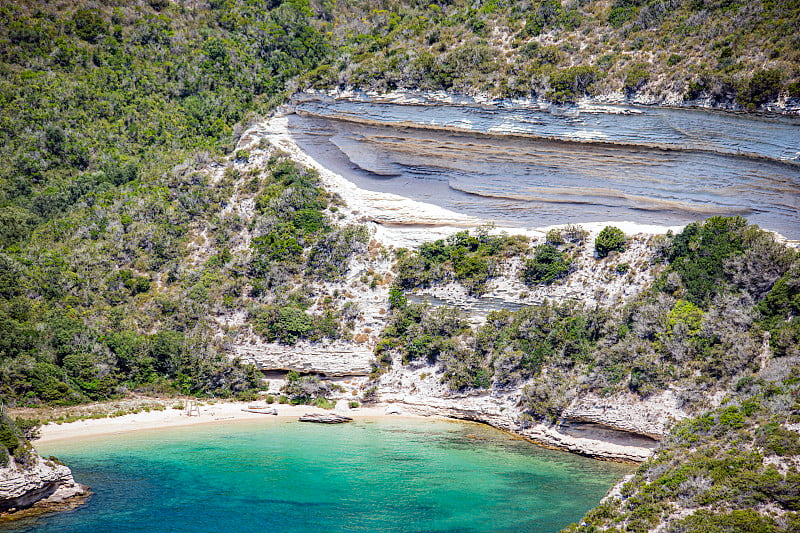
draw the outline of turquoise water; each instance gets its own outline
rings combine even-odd
[[[540,448],[482,425],[396,418],[329,426],[291,422],[243,422],[136,433],[38,446],[44,455],[57,455],[72,467],[76,479],[91,486],[96,494],[84,508],[15,526],[13,531],[40,532],[321,532],[414,531],[457,532],[508,531],[553,532],[581,518],[630,467],[598,461]]]

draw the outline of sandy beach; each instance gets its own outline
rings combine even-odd
[[[398,414],[387,414],[388,409],[384,406],[373,406],[350,409],[345,407],[331,411],[312,406],[279,404],[267,406],[277,410],[277,415],[250,412],[245,410],[254,403],[230,402],[223,402],[199,407],[199,414],[189,416],[184,409],[172,409],[144,411],[137,413],[114,417],[81,420],[62,424],[52,423],[42,426],[40,438],[36,440],[36,444],[147,430],[196,425],[228,422],[240,420],[262,420],[266,422],[298,418],[306,413],[335,413],[347,415],[355,419],[387,416],[396,417],[407,417],[416,416],[402,412]]]

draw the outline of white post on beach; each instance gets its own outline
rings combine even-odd
[[[188,416],[200,416],[199,406],[196,401],[192,400],[188,400],[186,406],[185,414]]]

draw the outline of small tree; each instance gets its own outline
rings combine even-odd
[[[619,228],[611,226],[606,226],[599,234],[595,242],[595,250],[600,258],[606,257],[610,252],[615,251],[621,252],[624,251],[626,244],[626,239],[624,233]]]
[[[560,251],[551,244],[544,244],[536,248],[534,258],[526,261],[522,274],[522,278],[524,283],[529,286],[533,286],[539,284],[551,284],[557,280],[566,276],[569,272],[571,261],[568,255]]]

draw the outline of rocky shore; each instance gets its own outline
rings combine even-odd
[[[231,355],[256,364],[263,371],[271,375],[269,394],[280,394],[283,382],[279,375],[287,371],[315,374],[336,384],[334,399],[343,401],[368,397],[378,405],[389,405],[388,410],[416,415],[446,417],[481,422],[515,434],[539,444],[597,458],[626,462],[646,461],[673,422],[686,417],[672,390],[643,401],[634,397],[599,398],[586,394],[574,399],[557,423],[548,425],[527,420],[520,403],[524,383],[510,390],[465,394],[455,393],[440,381],[436,365],[407,366],[395,361],[389,371],[378,377],[369,376],[374,359],[373,350],[387,318],[389,281],[392,276],[392,260],[367,260],[355,258],[344,282],[330,289],[353,294],[362,318],[354,329],[353,341],[302,343],[292,346],[264,342],[255,335],[238,337],[228,345]],[[601,307],[620,305],[639,294],[654,278],[652,236],[681,229],[614,221],[629,237],[630,246],[623,254],[602,260],[594,258],[591,245],[584,245],[575,258],[575,270],[565,283],[531,289],[519,281],[520,262],[507,264],[501,276],[491,282],[489,293],[478,299],[456,284],[420,291],[417,297],[437,299],[436,303],[463,308],[473,322],[481,322],[492,307],[509,308],[543,302],[577,300]],[[475,227],[481,222],[432,205],[400,197],[390,198],[364,190],[314,160],[297,145],[288,131],[286,117],[277,116],[246,131],[237,149],[249,150],[251,167],[256,168],[269,150],[279,149],[301,163],[317,170],[326,188],[347,200],[339,212],[342,223],[366,223],[376,248],[390,249],[413,246],[446,236],[466,227]],[[543,242],[549,228],[493,228]],[[385,282],[369,288],[360,286],[357,280],[368,271],[380,276]],[[590,244],[606,223],[583,224]],[[611,275],[615,264],[625,262],[633,267],[626,276]],[[240,317],[220,317],[220,325],[245,325]]]
[[[11,456],[6,467],[0,468],[0,522],[18,518],[68,509],[84,504],[91,494],[89,488],[75,481],[69,468],[51,459],[45,459],[36,454],[30,453],[23,465]]]
[[[426,416],[439,416],[480,422],[523,437],[537,444],[604,460],[639,463],[650,457],[660,441],[667,433],[671,424],[689,416],[678,407],[679,403],[674,392],[670,390],[643,401],[632,395],[599,398],[589,394],[576,398],[564,411],[560,420],[554,424],[537,423],[526,419],[520,406],[521,388],[511,390],[468,394],[452,393],[438,381],[431,368],[408,369],[397,362],[389,373],[380,377],[379,394],[382,402],[388,402],[407,413]],[[574,431],[574,423],[582,423],[582,431]]]

